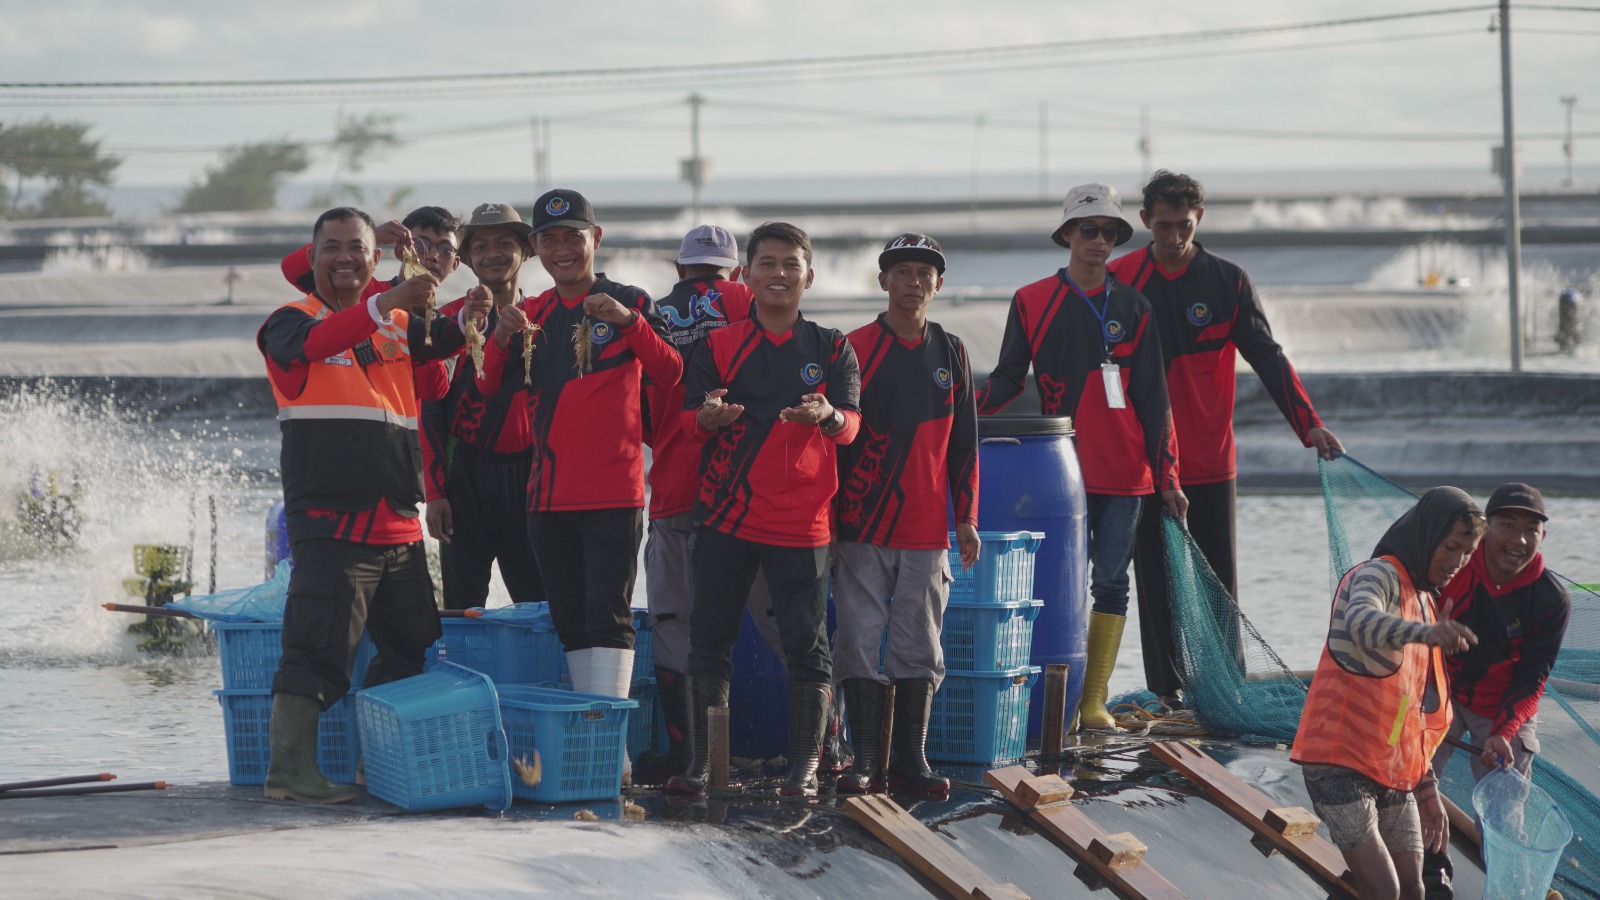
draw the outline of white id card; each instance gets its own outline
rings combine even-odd
[[[1105,362],[1101,368],[1108,408],[1113,409],[1124,409],[1126,405],[1120,374],[1120,366],[1110,362]]]

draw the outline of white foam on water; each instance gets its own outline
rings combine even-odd
[[[143,253],[127,245],[120,243],[120,239],[106,238],[102,240],[91,240],[80,246],[73,246],[51,251],[42,263],[41,272],[47,275],[93,273],[118,273],[141,272],[149,268],[148,259]]]

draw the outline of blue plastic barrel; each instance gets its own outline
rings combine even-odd
[[[1069,665],[1067,704],[1069,720],[1080,698],[1087,657],[1086,638],[1089,605],[1086,540],[1086,500],[1070,417],[1016,416],[979,417],[979,527],[985,531],[1032,531],[1045,533],[1035,561],[1035,598],[1045,602],[1033,626],[1032,665],[1063,664]],[[1042,729],[1044,678],[1039,678],[1032,687],[1028,735],[1035,738]]]
[[[290,558],[290,547],[287,531],[285,505],[282,500],[277,500],[270,508],[265,521],[265,577],[271,581],[276,571],[277,563],[281,560]]]

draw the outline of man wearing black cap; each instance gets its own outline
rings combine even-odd
[[[1178,482],[1178,459],[1160,346],[1149,303],[1139,291],[1115,279],[1105,268],[1111,250],[1133,236],[1114,187],[1088,183],[1069,190],[1053,240],[1070,251],[1070,263],[1056,274],[1017,290],[1011,306],[998,364],[976,398],[980,414],[995,414],[1020,393],[1030,364],[1033,368],[1044,415],[1071,416],[1082,439],[1077,446],[1087,498],[1089,559],[1092,571],[1088,656],[1078,720],[1082,728],[1115,729],[1105,704],[1107,684],[1116,659],[1125,622],[1129,595],[1128,571],[1143,495],[1158,492],[1167,511],[1181,519],[1188,504]]]
[[[430,535],[440,541],[444,609],[465,609],[483,605],[488,595],[491,570],[497,559],[502,579],[513,602],[533,602],[545,599],[537,564],[529,549],[524,496],[531,460],[531,439],[523,378],[503,378],[496,393],[486,394],[478,388],[478,369],[469,352],[449,359],[447,393],[438,401],[423,398],[421,424],[427,503],[426,522]],[[530,250],[527,240],[531,228],[510,205],[486,203],[477,207],[463,229],[461,257],[480,282],[465,296],[440,308],[440,315],[457,316],[472,299],[492,301],[492,309],[476,324],[485,336],[497,326],[500,309],[522,300],[517,277]]]
[[[1569,593],[1544,565],[1540,551],[1547,519],[1542,493],[1526,483],[1506,483],[1495,489],[1486,506],[1487,532],[1469,560],[1443,590],[1444,609],[1478,636],[1478,644],[1445,659],[1455,714],[1448,733],[1453,739],[1469,735],[1484,751],[1470,760],[1475,781],[1499,766],[1511,766],[1527,777],[1539,747],[1535,721],[1540,698],[1560,650],[1571,609]],[[1449,897],[1450,862],[1447,854],[1428,852],[1423,864],[1430,897]],[[1433,769],[1440,772],[1454,749],[1445,742],[1434,756]]]
[[[929,768],[924,753],[932,697],[946,674],[940,640],[950,578],[945,510],[952,504],[963,568],[976,563],[980,547],[977,525],[977,422],[970,367],[963,342],[926,318],[928,306],[942,284],[946,261],[937,240],[910,232],[889,240],[879,257],[879,285],[888,295],[888,308],[875,321],[847,335],[862,368],[861,429],[855,441],[839,449],[840,491],[836,497],[835,676],[842,684],[855,752],[855,766],[838,780],[839,792],[862,793],[881,788],[879,738],[887,683],[895,684],[894,730],[888,780],[893,787],[934,795],[948,794],[949,782]],[[885,627],[889,630],[882,674],[877,669]]]
[[[634,633],[631,606],[645,502],[642,432],[641,381],[673,385],[680,378],[684,360],[664,338],[665,325],[645,291],[612,281],[593,269],[602,234],[589,201],[576,191],[557,188],[535,202],[530,242],[556,286],[539,296],[503,308],[487,348],[481,389],[486,395],[498,392],[503,379],[524,379],[524,354],[532,353],[527,404],[533,452],[525,496],[529,537],[575,689],[626,699],[632,680]]]

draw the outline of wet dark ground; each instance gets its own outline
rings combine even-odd
[[[438,818],[477,819],[488,829],[500,822],[538,820],[570,821],[583,809],[609,824],[625,818],[624,803],[642,807],[644,819],[628,826],[678,828],[686,840],[720,840],[743,879],[770,886],[772,895],[886,898],[941,894],[936,888],[846,816],[835,796],[807,802],[776,795],[777,768],[746,764],[734,773],[739,786],[688,802],[649,788],[633,788],[614,801],[558,805],[518,803],[502,814],[473,809],[427,815]],[[1324,898],[1330,890],[1283,855],[1260,851],[1249,830],[1204,798],[1193,785],[1160,762],[1138,741],[1090,738],[1053,765],[1028,767],[1062,774],[1079,790],[1073,801],[1108,833],[1130,832],[1150,848],[1144,860],[1191,897]],[[74,851],[145,847],[285,829],[324,828],[410,815],[368,796],[343,807],[315,807],[263,800],[259,788],[210,783],[175,787],[161,793],[5,800],[0,812],[0,854],[58,854],[67,867]],[[1106,886],[982,782],[985,767],[940,766],[953,780],[952,797],[941,802],[897,796],[896,800],[989,875],[1017,885],[1035,898],[1107,897]],[[1245,747],[1222,741],[1207,741],[1203,747],[1242,779],[1287,805],[1309,806],[1298,771],[1282,749]],[[1483,876],[1472,850],[1455,847],[1458,898],[1480,896]]]

